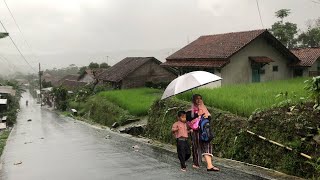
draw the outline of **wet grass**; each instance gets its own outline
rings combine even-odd
[[[312,140],[312,135],[313,130],[320,127],[320,116],[319,112],[313,110],[313,103],[305,103],[296,105],[294,110],[288,114],[287,107],[280,107],[274,108],[254,114],[250,119],[238,116],[215,108],[207,107],[212,116],[211,126],[215,136],[212,142],[214,155],[219,157],[232,159],[273,169],[289,174],[306,178],[320,177],[320,158],[318,162],[320,150],[319,145]],[[155,101],[149,112],[149,116],[146,133],[147,137],[167,143],[175,144],[175,139],[172,135],[171,130],[172,125],[176,120],[176,114],[178,110],[185,110],[190,109],[190,103],[176,98],[170,98],[165,101]],[[252,131],[271,140],[281,143],[294,149],[295,150],[291,151],[268,142],[246,132],[246,130]],[[314,157],[311,161],[299,155],[299,151]],[[173,107],[179,107],[176,109],[167,110]]]
[[[6,130],[5,131],[1,131],[0,134],[0,156],[1,156],[3,151],[6,144],[7,139],[9,136],[10,132]]]
[[[245,116],[250,116],[255,110],[260,109],[262,110],[267,109],[285,102],[288,100],[288,102],[297,102],[301,101],[301,98],[306,98],[307,93],[304,89],[305,83],[304,85],[305,78],[299,78],[295,79],[261,83],[257,83],[225,86],[220,88],[212,89],[202,89],[194,90],[191,94],[191,92],[184,93],[178,96],[178,98],[187,101],[191,101],[192,93],[197,93],[202,95],[207,106],[214,107],[224,110],[226,110],[238,115]],[[278,94],[283,93],[285,94],[287,92],[288,96],[281,96],[277,98],[276,97]]]
[[[148,114],[148,111],[155,100],[161,96],[163,91],[162,90],[146,88],[141,88],[137,89],[119,90],[111,91],[107,91],[99,93],[98,96],[102,97],[115,104],[124,109],[129,111],[130,114],[137,116],[143,116]]]

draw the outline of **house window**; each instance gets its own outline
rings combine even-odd
[[[278,66],[273,66],[273,72],[278,72]]]
[[[317,62],[317,71],[320,71],[320,58]]]
[[[259,72],[260,70],[260,74],[265,74],[265,69],[260,69]]]

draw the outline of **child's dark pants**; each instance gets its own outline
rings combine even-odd
[[[181,164],[181,168],[186,168],[186,166],[185,161],[186,161],[190,158],[191,154],[189,143],[188,144],[187,138],[177,138],[177,149],[178,157],[179,159]]]

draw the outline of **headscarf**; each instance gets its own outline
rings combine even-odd
[[[192,102],[192,108],[191,106],[192,113],[192,117],[194,117],[194,114],[197,113],[200,117],[203,113],[205,118],[206,117],[207,117],[211,115],[204,104],[202,100],[201,99],[201,103],[198,105],[194,104],[194,102]],[[193,96],[198,96],[203,97],[200,95],[196,94]]]

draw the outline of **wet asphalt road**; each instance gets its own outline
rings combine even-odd
[[[39,107],[29,94],[25,93],[21,101],[21,110],[18,117],[16,126],[12,131],[7,143],[7,145],[1,160],[2,164],[2,168],[0,172],[0,180],[74,180],[131,179],[167,179],[240,179],[262,179],[242,172],[221,166],[221,172],[206,172],[204,167],[198,170],[190,168],[185,172],[180,172],[178,161],[176,155],[147,145],[139,144],[139,151],[135,151],[132,147],[138,143],[132,140],[105,130],[99,130],[83,124],[68,118],[61,117],[55,113]],[[24,105],[26,100],[29,100],[29,106]],[[104,138],[108,135],[112,137],[109,139]],[[191,167],[190,160],[187,167]],[[13,164],[23,162],[17,166]],[[29,123],[27,119],[33,119]]]

